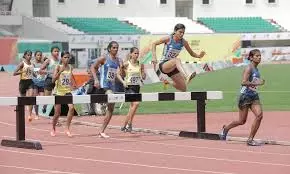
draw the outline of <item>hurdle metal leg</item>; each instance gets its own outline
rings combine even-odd
[[[205,139],[214,140],[220,140],[220,136],[218,134],[210,133],[206,133],[206,129],[205,112],[205,106],[206,104],[204,99],[198,99],[197,102],[197,132],[181,131],[180,131],[179,135],[180,137],[193,138]]]
[[[1,141],[1,145],[4,146],[9,147],[13,147],[29,149],[42,150],[42,144],[41,146],[40,142],[34,141],[26,141],[25,138],[25,106],[23,105],[17,105],[16,108],[16,140],[12,140],[4,139]]]
[[[197,131],[200,132],[206,132],[206,128],[205,124],[206,126],[205,115],[205,100],[197,100]]]
[[[25,140],[25,106],[21,105],[17,105],[19,106],[16,106],[16,111],[15,109],[16,113],[16,140],[19,141]]]

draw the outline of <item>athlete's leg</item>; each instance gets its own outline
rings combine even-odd
[[[130,132],[132,131],[132,123],[137,110],[139,106],[139,102],[131,102],[129,111],[126,117],[126,120],[125,120],[123,128],[127,128],[126,127],[128,124],[128,128],[127,131]]]
[[[186,79],[186,83],[188,84],[192,78],[193,79],[195,77],[196,73],[194,72],[189,75],[186,72],[182,66],[181,60],[179,58],[176,58],[172,59],[163,63],[161,67],[162,68],[162,72],[165,73],[169,73],[175,70],[176,69],[180,72],[183,77],[184,78]]]
[[[35,114],[35,118],[36,120],[39,119],[39,115],[38,110],[39,109],[38,105],[34,105]],[[33,96],[37,96],[41,93],[38,92],[38,88],[36,85],[33,90]]]
[[[70,129],[72,119],[74,115],[74,105],[72,104],[68,104],[69,109],[67,115],[66,129],[65,132],[67,135],[67,136],[72,137]]]
[[[172,83],[171,83],[173,87],[182,92],[185,92],[187,89],[185,80],[181,73],[179,73],[172,75],[170,78],[172,79]]]
[[[114,109],[115,103],[108,103],[107,106],[106,114],[102,125],[100,131],[100,137],[105,138],[109,138],[109,136],[104,133],[105,130],[111,119]],[[107,89],[106,94],[110,94],[113,93],[112,90],[108,90]]]
[[[28,121],[31,122],[32,120],[32,115],[33,105],[28,105]],[[26,96],[31,97],[33,96],[33,88],[32,87],[28,89],[26,93]]]
[[[260,103],[259,102],[257,103],[253,103],[251,106],[251,110],[254,114],[255,115],[255,119],[252,125],[251,130],[248,141],[248,145],[260,145],[254,141],[253,140],[260,126],[261,122],[263,118],[263,113],[262,108]]]
[[[56,127],[58,120],[59,117],[61,113],[61,106],[60,104],[56,104],[54,108],[54,114],[52,122],[52,127],[51,136],[55,136]]]

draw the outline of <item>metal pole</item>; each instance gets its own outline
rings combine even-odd
[[[18,141],[25,140],[25,106],[23,105],[17,105],[16,108],[16,136],[16,140]]]
[[[205,122],[205,100],[203,99],[198,99],[197,102],[197,130],[198,134],[200,132],[204,132],[206,131]]]

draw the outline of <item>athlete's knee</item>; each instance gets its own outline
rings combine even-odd
[[[54,106],[54,114],[55,116],[59,116],[61,113],[61,105],[57,104]]]
[[[181,63],[181,60],[178,58],[173,59],[175,60],[175,63]]]
[[[133,106],[138,107],[140,103],[141,102],[133,102]]]
[[[181,92],[186,92],[187,91],[187,87],[184,85],[179,85],[174,87]]]
[[[186,92],[187,91],[187,87],[185,85],[181,85],[179,89],[181,92]]]
[[[181,89],[181,92],[186,92],[187,90],[187,88],[185,87]]]
[[[112,113],[114,110],[114,103],[111,103],[107,104],[107,110]]]
[[[257,120],[261,121],[263,118],[263,113],[261,113],[263,112],[259,113],[256,117]]]
[[[58,110],[58,109],[53,112],[55,112],[54,115],[55,116],[57,117],[60,116],[61,112],[61,110]]]
[[[67,106],[69,107],[69,111],[72,112],[74,110],[74,106],[72,105]]]
[[[240,125],[244,125],[246,123],[246,119],[242,119],[244,120],[239,120],[238,123]]]

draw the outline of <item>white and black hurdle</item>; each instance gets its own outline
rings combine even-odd
[[[179,135],[180,137],[199,138],[204,139],[219,140],[220,138],[218,134],[210,133],[206,133],[206,127],[205,110],[206,100],[210,100],[223,99],[223,93],[220,91],[206,91],[204,92],[183,92],[161,93],[150,93],[128,94],[100,94],[84,95],[62,96],[47,96],[25,97],[0,97],[0,105],[5,106],[16,106],[16,140],[12,140],[4,139],[1,141],[1,145],[4,146],[21,148],[41,150],[42,146],[40,142],[34,141],[29,141],[25,140],[25,105],[64,104],[73,104],[96,103],[108,103],[129,102],[138,101],[142,102],[163,101],[185,101],[196,100],[197,112],[197,132],[180,131]]]

